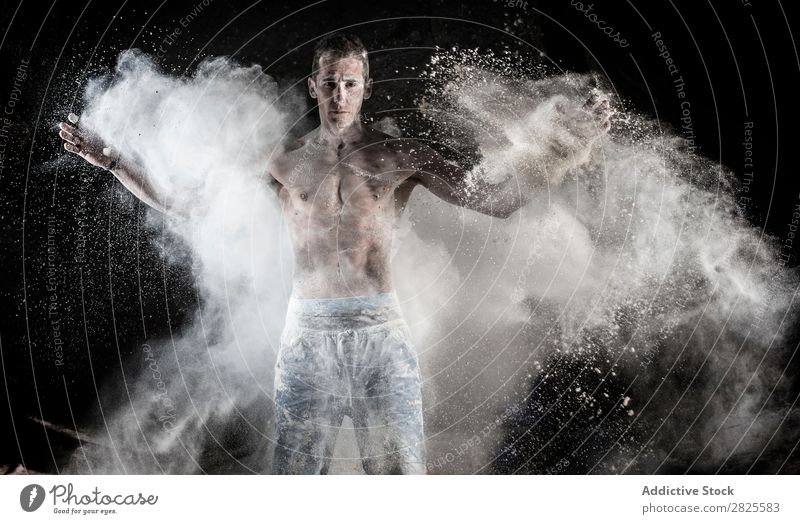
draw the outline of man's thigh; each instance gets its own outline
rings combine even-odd
[[[354,376],[353,393],[353,418],[365,472],[380,474],[425,474],[425,450],[420,372],[416,352],[410,340],[407,327],[403,324],[389,330],[381,340],[373,342],[371,354],[364,355],[363,364],[358,374]]]
[[[280,474],[317,474],[326,472],[342,420],[344,400],[342,368],[336,361],[335,347],[331,348],[331,341],[319,333],[292,332],[282,340],[275,371],[275,449],[272,472]]]

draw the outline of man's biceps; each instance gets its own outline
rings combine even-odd
[[[444,177],[437,173],[433,173],[429,171],[419,171],[415,174],[414,179],[417,183],[436,195],[446,194],[450,192],[449,187],[450,185]]]
[[[455,168],[445,162],[432,162],[418,167],[417,172],[418,178],[428,183],[443,182],[450,182],[458,178],[458,176]]]
[[[280,193],[284,187],[282,183],[277,179],[273,176],[267,172],[267,185],[274,191],[276,195],[280,195]]]
[[[268,171],[265,173],[267,181],[270,185],[275,185],[282,186],[283,184]]]
[[[428,179],[428,184],[422,184],[426,189],[434,195],[449,202],[452,202],[460,200],[459,195],[459,190],[456,184],[451,183],[446,180],[444,180],[440,177],[433,176]]]

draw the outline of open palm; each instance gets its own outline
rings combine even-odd
[[[101,139],[92,133],[81,130],[62,121],[59,125],[60,130],[59,135],[64,141],[64,148],[68,151],[78,155],[91,164],[105,169],[109,168],[114,160],[114,155],[111,149],[105,146]]]

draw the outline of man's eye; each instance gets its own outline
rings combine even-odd
[[[334,89],[335,87],[335,83],[333,82],[328,82],[324,83],[324,86],[329,89]]]

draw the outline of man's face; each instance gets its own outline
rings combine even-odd
[[[323,54],[319,60],[319,70],[315,78],[308,78],[308,85],[311,96],[317,99],[319,105],[320,119],[342,130],[351,125],[358,117],[364,99],[369,97],[371,86],[371,80],[365,81],[362,60],[356,57],[340,58],[334,58],[327,54]]]

